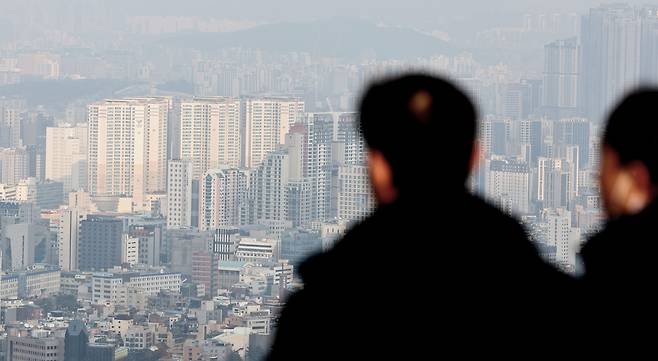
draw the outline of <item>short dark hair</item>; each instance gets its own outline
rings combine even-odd
[[[658,89],[642,89],[628,95],[613,111],[610,116],[603,137],[604,144],[617,153],[622,164],[628,164],[632,162],[640,162],[648,168],[652,183],[658,186],[658,117],[655,112],[658,105]]]
[[[360,113],[360,128],[367,144],[370,148],[380,151],[391,165],[395,184],[401,190],[407,188],[412,189],[424,182],[459,182],[463,184],[469,173],[469,166],[476,134],[477,112],[471,100],[452,83],[432,76],[416,74],[391,79],[376,83],[371,86],[362,99]],[[431,175],[439,173],[439,178],[430,179]]]

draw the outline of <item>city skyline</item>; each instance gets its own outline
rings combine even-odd
[[[290,0],[275,5],[254,0],[242,5],[227,5],[222,13],[212,1],[144,3],[99,0],[44,3],[34,0],[22,3],[0,0],[0,24],[0,361],[36,354],[39,360],[185,360],[259,361],[265,355],[287,295],[303,287],[298,268],[311,255],[331,249],[344,234],[375,211],[377,201],[370,184],[369,152],[360,132],[358,108],[364,90],[375,81],[410,73],[422,73],[449,79],[472,98],[479,111],[477,160],[465,187],[522,223],[539,253],[562,272],[575,276],[583,272],[578,255],[583,244],[605,221],[599,183],[601,135],[608,113],[626,93],[642,86],[658,87],[658,4],[623,3],[514,1],[500,5],[481,1],[453,2],[382,2],[377,7],[345,1],[316,5]],[[418,166],[431,168],[438,185],[448,175],[451,153]],[[444,231],[424,223],[430,235]]]

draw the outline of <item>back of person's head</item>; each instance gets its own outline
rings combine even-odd
[[[610,115],[603,139],[605,145],[617,153],[620,163],[624,165],[639,161],[648,169],[652,185],[658,185],[658,120],[655,114],[658,103],[658,89],[645,89],[633,93],[626,97]]]
[[[626,97],[614,110],[610,116],[603,137],[603,148],[600,177],[601,183],[601,193],[605,208],[609,216],[615,217],[637,213],[641,211],[655,199],[658,186],[658,122],[653,114],[655,108],[658,103],[658,89],[650,90],[646,89],[635,92]]]
[[[476,133],[476,123],[477,115],[474,105],[465,94],[452,84],[444,80],[424,75],[409,75],[376,83],[368,90],[362,100],[360,114],[360,125],[362,133],[370,150],[380,152],[389,164],[393,174],[393,183],[400,193],[409,193],[416,192],[425,193],[439,191],[438,184],[462,187],[469,173],[471,160]]]

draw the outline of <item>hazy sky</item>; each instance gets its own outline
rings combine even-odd
[[[395,18],[425,18],[429,16],[452,16],[467,17],[473,14],[488,14],[492,16],[497,14],[550,11],[581,12],[590,7],[603,2],[595,0],[476,0],[327,0],[323,1],[309,0],[135,0],[0,0],[0,11],[9,8],[21,7],[28,3],[38,7],[54,6],[60,9],[69,7],[73,3],[83,4],[88,7],[120,7],[124,12],[143,14],[161,14],[212,15],[220,17],[265,18],[272,20],[294,20],[341,15],[347,15]],[[624,2],[639,4],[656,1],[648,0],[628,0]],[[65,4],[69,6],[60,6],[56,4]]]
[[[466,16],[485,13],[492,14],[550,11],[580,12],[603,2],[592,0],[506,0],[502,1],[490,0],[340,0],[320,1],[298,0],[251,0],[229,1],[207,0],[117,0],[128,4],[136,10],[139,3],[139,11],[177,13],[208,14],[208,12],[222,13],[228,16],[251,17],[262,17],[286,19],[343,15],[375,16],[396,17],[418,17],[452,15]],[[628,3],[646,3],[652,1],[642,0],[629,0]]]
[[[597,0],[385,0],[327,0],[323,1],[307,0],[110,0],[0,0],[0,15],[17,13],[16,8],[23,14],[39,13],[56,14],[63,11],[90,12],[101,17],[108,13],[120,15],[197,15],[223,19],[253,20],[270,22],[311,20],[338,16],[355,17],[388,24],[419,28],[425,30],[443,30],[452,33],[466,34],[497,26],[512,26],[521,24],[521,15],[525,13],[572,12],[582,14],[590,7],[603,3]],[[658,0],[627,0],[628,3],[639,4],[650,2],[658,3]]]
[[[147,14],[176,14],[207,15],[222,18],[238,18],[248,20],[271,21],[297,21],[338,16],[345,16],[362,18],[391,25],[411,27],[427,30],[442,30],[457,36],[470,36],[481,30],[499,26],[521,25],[521,14],[546,12],[583,13],[590,7],[598,6],[603,1],[591,0],[409,0],[248,0],[231,1],[201,0],[113,0],[127,4],[126,11]],[[629,0],[628,3],[639,4],[650,2],[658,2],[658,0]]]
[[[418,16],[425,12],[452,12],[466,14],[470,12],[487,12],[491,13],[557,10],[570,11],[581,11],[602,2],[591,0],[507,0],[503,1],[481,0],[342,0],[320,1],[298,0],[252,0],[230,1],[206,0],[139,0],[135,1],[119,0],[128,3],[132,6],[153,11],[153,4],[158,4],[155,11],[168,11],[197,13],[201,12],[206,14],[209,9],[239,16],[262,15],[287,17],[294,16],[321,16],[327,14],[337,14],[356,13],[364,15],[369,13],[386,14],[412,13],[417,12]],[[629,3],[646,3],[646,0],[630,0]]]

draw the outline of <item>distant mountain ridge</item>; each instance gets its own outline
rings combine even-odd
[[[169,46],[189,47],[203,50],[236,47],[265,50],[271,52],[306,52],[317,55],[354,59],[366,54],[373,54],[379,59],[402,59],[431,56],[439,54],[452,55],[457,51],[453,46],[435,37],[405,28],[378,26],[365,21],[338,18],[311,22],[269,24],[230,33],[180,33],[160,36],[160,41]]]

